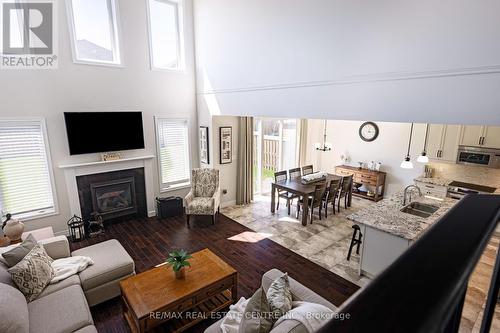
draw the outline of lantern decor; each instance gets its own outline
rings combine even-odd
[[[75,215],[67,222],[67,223],[69,231],[69,234],[72,241],[75,242],[83,240],[85,236],[84,225],[84,221],[79,217]]]

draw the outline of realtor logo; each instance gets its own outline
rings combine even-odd
[[[0,66],[3,69],[46,69],[57,68],[56,42],[55,27],[55,2],[48,0],[42,1],[36,0],[30,1],[2,0],[1,12],[2,24],[2,52]]]

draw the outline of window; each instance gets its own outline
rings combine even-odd
[[[180,2],[173,0],[148,0],[150,43],[151,64],[152,68],[161,69],[181,70],[184,66],[183,55],[182,22],[182,7]]]
[[[166,191],[170,189],[186,186],[190,184],[190,170],[188,120],[186,119],[156,118],[156,128],[158,155],[159,171],[161,191]]]
[[[118,39],[118,34],[117,13],[116,0],[68,0],[68,15],[70,23],[70,31],[72,36],[73,56],[75,63],[106,64],[109,65],[120,65],[121,63]]]
[[[3,215],[9,213],[19,218],[27,218],[51,214],[56,212],[52,177],[48,147],[44,122],[40,120],[18,121],[0,121],[0,207]]]

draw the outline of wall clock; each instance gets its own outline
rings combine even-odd
[[[359,135],[362,140],[367,142],[371,142],[375,140],[378,137],[379,133],[379,129],[377,125],[373,122],[365,122],[360,126],[359,131]]]

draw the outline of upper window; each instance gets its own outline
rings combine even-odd
[[[115,0],[67,0],[72,40],[74,62],[79,63],[101,64],[114,65],[121,65],[121,60],[118,39],[117,8]]]
[[[183,54],[182,21],[182,6],[180,0],[148,0],[150,40],[150,48],[152,68],[161,69],[182,70],[184,66]]]
[[[39,120],[19,121],[6,121],[0,120],[0,206],[2,215],[9,213],[18,218],[28,218],[46,215],[56,212],[56,207],[54,197],[54,190],[45,128],[44,122]]]
[[[156,128],[160,182],[161,192],[178,187],[190,185],[190,168],[188,123],[187,119],[156,118]]]

